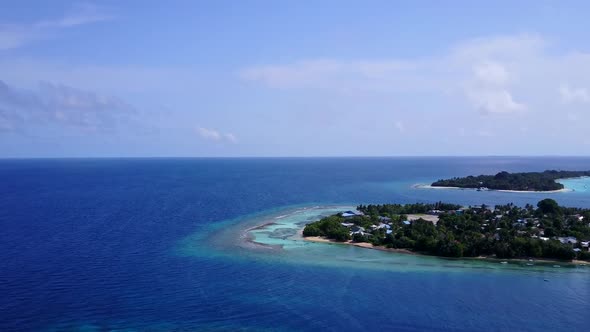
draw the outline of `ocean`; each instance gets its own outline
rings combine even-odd
[[[287,218],[288,213],[316,207],[345,206],[373,203],[405,203],[441,201],[464,204],[533,204],[549,196],[564,205],[590,208],[589,183],[579,180],[567,180],[563,183],[575,191],[560,193],[514,193],[415,189],[413,185],[455,176],[495,173],[499,171],[590,170],[590,158],[556,157],[519,158],[515,157],[428,157],[420,158],[291,158],[135,159],[50,159],[0,160],[0,331],[17,331],[333,331],[376,330],[409,331],[579,331],[590,327],[590,268],[501,268],[484,264],[414,256],[323,244],[297,245],[293,249],[261,251],[235,245],[239,231],[270,218]]]

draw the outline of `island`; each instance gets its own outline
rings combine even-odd
[[[482,190],[489,190],[530,191],[558,191],[564,189],[564,185],[556,181],[559,179],[583,177],[590,176],[590,171],[567,171],[547,170],[543,172],[510,173],[505,171],[500,172],[495,175],[482,175],[476,176],[458,177],[450,179],[441,179],[431,184],[432,187],[441,187],[468,188]]]
[[[306,240],[324,242],[329,241],[349,244],[376,249],[446,257],[462,257],[512,259],[536,259],[570,261],[590,261],[589,245],[590,241],[590,209],[573,208],[560,206],[553,199],[543,199],[535,206],[528,204],[522,208],[513,204],[499,205],[492,207],[486,205],[463,207],[459,205],[439,202],[431,204],[406,204],[360,205],[354,210],[334,214],[308,224],[304,228],[302,234]]]

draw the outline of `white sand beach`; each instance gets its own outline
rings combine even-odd
[[[529,191],[509,190],[505,190],[487,189],[484,191],[493,191],[511,193],[542,193],[549,194],[558,193],[571,192],[574,190],[567,188],[562,189],[549,191]],[[411,187],[418,189],[441,189],[464,190],[468,190],[477,191],[477,188],[465,188],[455,187],[437,186],[433,186],[426,184],[416,184]]]

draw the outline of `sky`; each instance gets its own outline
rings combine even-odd
[[[276,156],[369,156],[590,155],[590,26],[588,1],[305,1],[137,1],[106,1],[94,2],[2,0],[0,15],[0,158],[59,157],[217,157]]]

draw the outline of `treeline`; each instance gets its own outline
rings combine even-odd
[[[462,209],[460,205],[439,202],[436,203],[425,203],[407,204],[403,205],[399,204],[367,205],[359,205],[356,209],[368,215],[391,216],[401,214],[423,214],[432,210],[447,211]]]
[[[458,177],[450,179],[442,179],[432,183],[432,186],[446,187],[475,188],[485,187],[490,189],[501,190],[539,191],[547,191],[564,189],[563,185],[555,181],[559,179],[586,176],[590,176],[590,171],[564,171],[548,170],[543,172],[509,173],[504,171],[500,172],[495,175],[482,175],[476,176]]]
[[[517,236],[509,230],[499,232],[498,236],[481,233],[481,224],[477,218],[473,218],[473,214],[459,215],[443,215],[435,227],[433,223],[423,220],[416,220],[412,224],[402,228],[399,232],[381,237],[377,236],[365,239],[376,245],[381,245],[391,248],[402,248],[437,256],[450,257],[464,257],[495,256],[499,258],[523,258],[528,257],[570,260],[577,257],[571,246],[562,244],[556,240],[545,241],[535,238]]]
[[[560,206],[553,199],[545,199],[537,203],[536,207],[528,204],[522,208],[513,204],[498,205],[493,208],[484,206],[464,209],[462,213],[454,213],[460,206],[446,203],[401,205],[397,204],[373,205],[362,205],[357,208],[366,215],[346,218],[339,215],[333,215],[307,225],[303,232],[303,236],[321,236],[338,241],[370,242],[374,245],[392,248],[407,249],[425,254],[448,257],[465,257],[494,256],[498,258],[549,258],[565,260],[580,259],[590,260],[590,253],[586,250],[576,253],[573,248],[581,248],[581,241],[590,240],[590,209],[569,208]],[[422,213],[430,210],[449,211],[439,213],[439,220],[435,223],[421,219],[415,220],[408,224],[403,222],[406,218],[406,214]],[[569,236],[577,238],[576,244],[564,244],[556,239],[560,236]],[[387,215],[390,219],[382,219]]]
[[[307,224],[303,231],[303,236],[307,237],[310,236],[321,236],[343,242],[351,239],[350,232],[348,228],[341,225],[344,220],[345,219],[337,215],[322,218],[322,219],[313,223]]]

